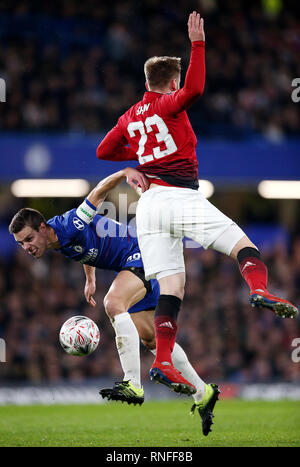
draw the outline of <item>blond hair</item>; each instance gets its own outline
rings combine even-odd
[[[150,89],[159,89],[163,88],[168,85],[169,82],[174,79],[177,79],[181,72],[181,58],[176,57],[162,56],[159,57],[155,56],[150,58],[145,62],[144,67],[144,71],[147,82]]]

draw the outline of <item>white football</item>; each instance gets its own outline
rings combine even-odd
[[[69,355],[82,356],[89,355],[94,352],[98,345],[100,340],[100,333],[98,328],[94,321],[87,317],[83,316],[74,316],[66,321],[61,327],[59,335],[59,340],[62,347]]]

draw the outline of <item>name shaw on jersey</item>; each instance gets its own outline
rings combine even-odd
[[[146,104],[145,104],[141,106],[139,106],[136,112],[136,115],[138,115],[142,114],[147,111],[148,111],[149,107],[150,107],[150,103]]]

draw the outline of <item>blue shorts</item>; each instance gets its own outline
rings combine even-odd
[[[156,307],[160,294],[160,289],[158,281],[154,279],[150,280],[152,290],[145,295],[145,297],[130,308],[128,310],[129,313],[135,313],[141,311],[154,310]]]
[[[156,279],[152,279],[149,281],[148,288],[149,290],[143,299],[138,302],[130,308],[128,310],[129,313],[135,313],[140,311],[155,310],[160,294],[160,289],[158,281]],[[144,270],[144,266],[142,261],[140,252],[137,252],[130,256],[129,256],[125,264],[125,270],[130,270],[130,268],[136,268]]]

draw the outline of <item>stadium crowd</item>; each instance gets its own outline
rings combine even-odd
[[[64,381],[81,382],[88,378],[109,377],[119,381],[122,373],[115,345],[114,333],[102,303],[114,274],[106,271],[97,271],[96,309],[90,307],[84,300],[84,276],[82,266],[54,253],[50,253],[37,261],[28,256],[22,249],[18,248],[11,259],[0,263],[0,335],[5,339],[7,348],[6,363],[0,366],[2,382],[59,383]],[[300,336],[300,321],[278,318],[269,310],[253,310],[248,301],[248,289],[242,279],[234,261],[211,250],[185,248],[187,276],[186,294],[180,316],[178,341],[186,351],[197,372],[207,381],[248,382],[300,382],[299,363],[292,362],[292,340]],[[289,250],[283,243],[264,253],[263,257],[269,269],[269,289],[276,294],[286,297],[299,306],[300,302],[300,237],[296,237]],[[92,355],[82,358],[67,355],[60,346],[58,339],[59,330],[64,321],[73,315],[87,315],[98,324],[101,334],[101,340],[98,348]],[[142,373],[143,379],[148,381],[148,372],[153,360],[153,355],[141,345]]]
[[[119,115],[141,97],[144,91],[143,63],[152,55],[174,55],[183,57],[183,71],[186,71],[190,50],[186,25],[188,15],[192,9],[198,9],[205,18],[207,45],[206,55],[207,77],[204,96],[189,114],[196,133],[206,138],[243,138],[261,135],[275,141],[299,135],[300,122],[298,109],[291,99],[293,79],[300,76],[299,4],[291,0],[256,0],[249,2],[210,0],[193,1],[125,0],[115,2],[88,0],[84,2],[77,0],[42,2],[30,0],[13,1],[3,0],[0,6],[1,47],[0,52],[0,77],[5,79],[7,86],[6,105],[0,108],[0,129],[8,131],[53,131],[93,133],[105,131],[115,124]]]

